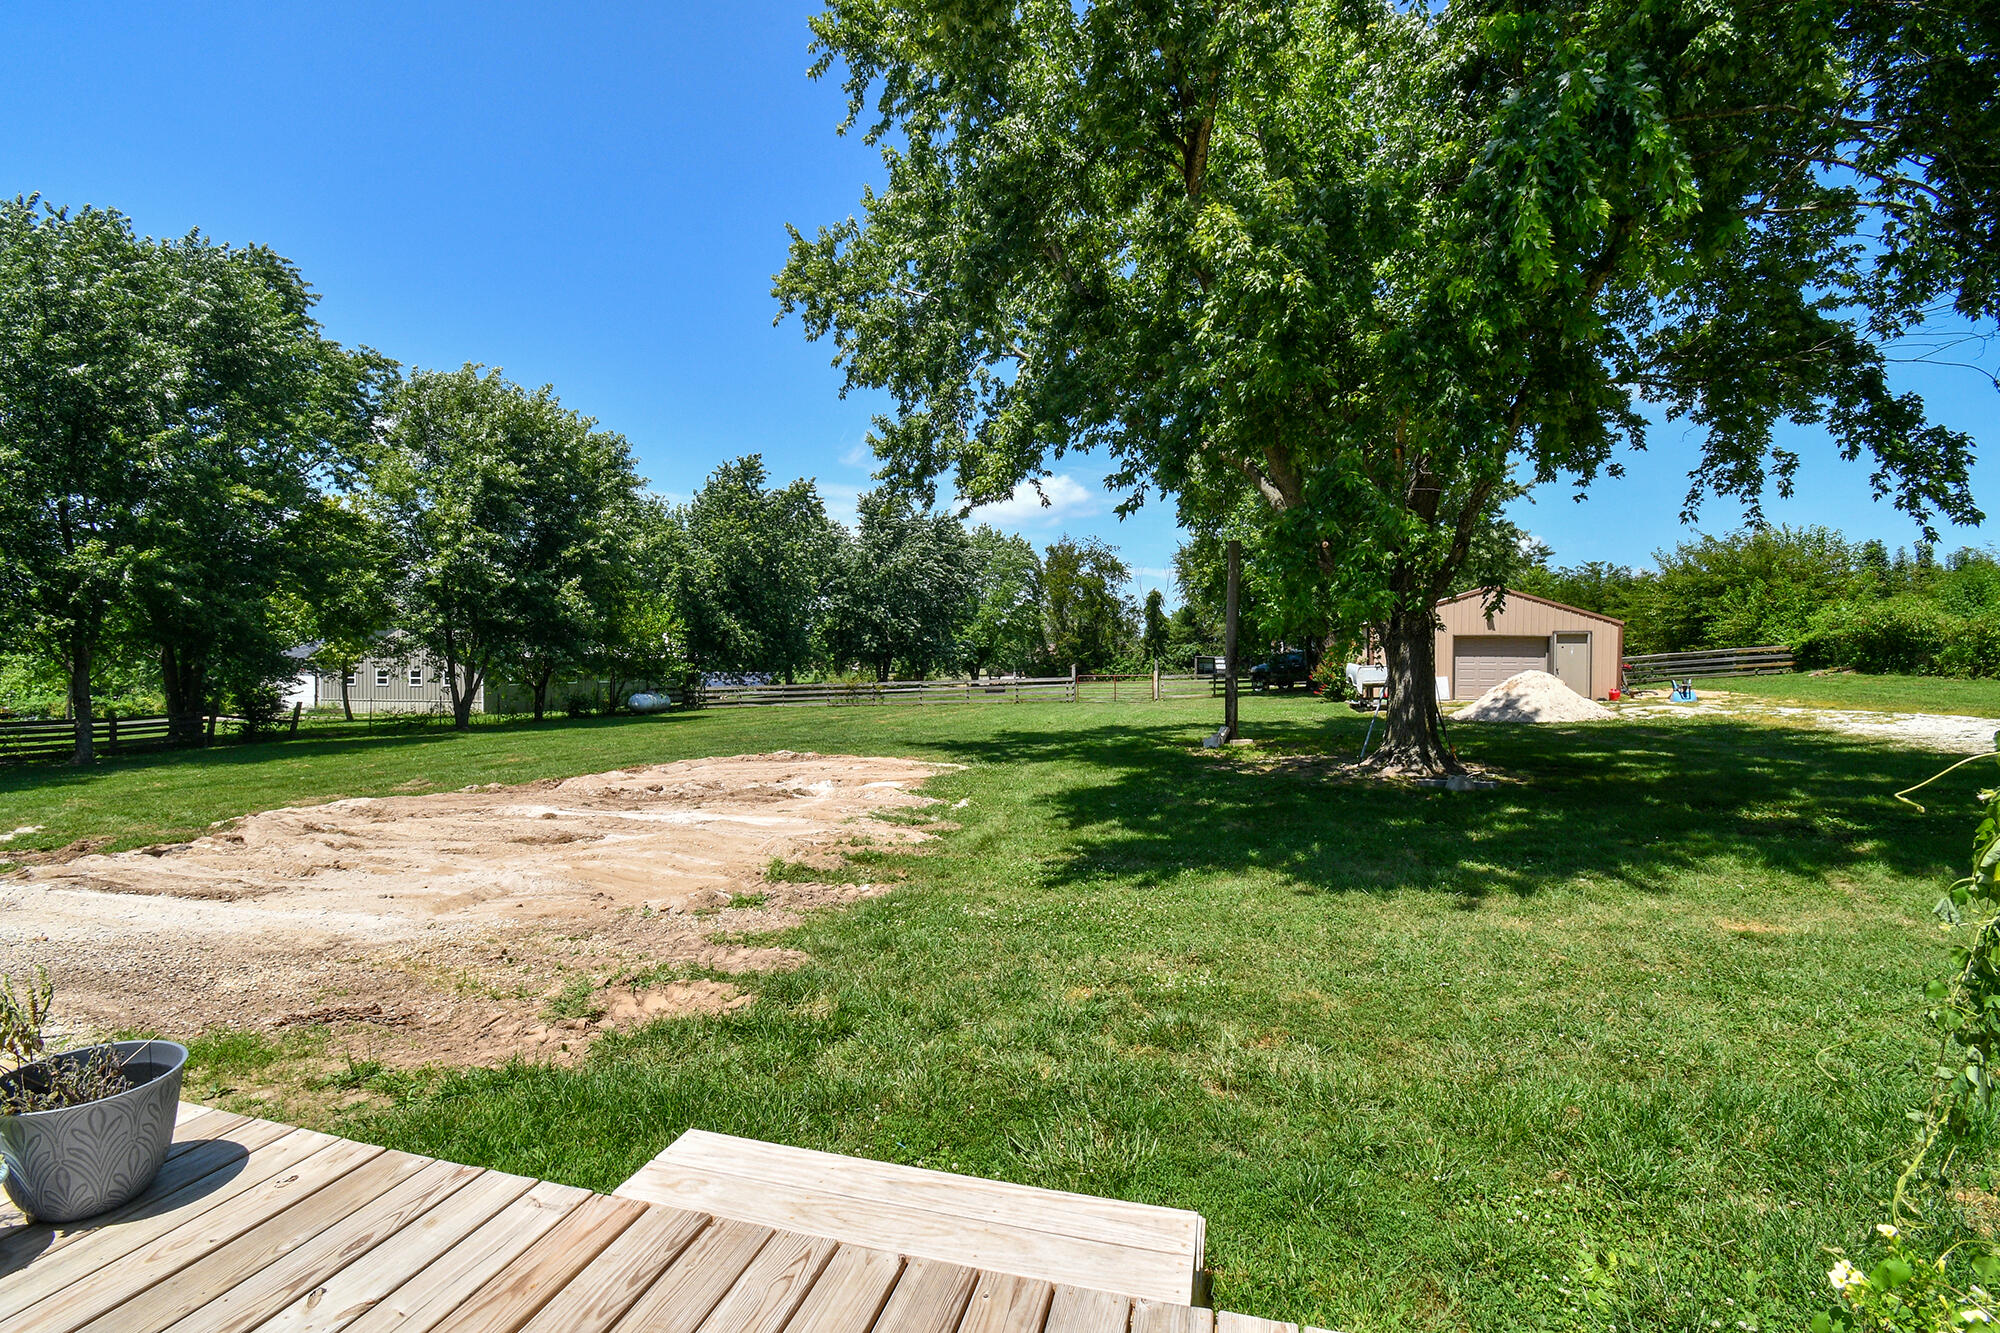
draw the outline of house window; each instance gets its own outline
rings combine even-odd
[[[375,685],[379,688],[386,688],[390,683],[390,670],[386,667],[377,667],[375,671]]]
[[[412,666],[408,672],[408,683],[412,689],[421,688],[424,683],[424,674],[421,666]]]
[[[357,673],[351,670],[344,673],[343,684],[348,687],[354,686],[357,682]]]

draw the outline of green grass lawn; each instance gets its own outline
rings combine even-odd
[[[1837,674],[1833,675],[1788,674],[1784,675],[1714,678],[1697,682],[1697,689],[1718,689],[1758,696],[1782,703],[1849,709],[1941,713],[2000,718],[2000,680],[1896,675]]]
[[[1356,750],[1363,723],[1344,708],[1260,696],[1243,707],[1259,749],[1219,756],[1195,745],[1216,718],[1213,702],[740,712],[383,737],[343,735],[111,765],[83,776],[46,768],[0,774],[0,828],[42,823],[41,847],[91,835],[139,841],[271,805],[778,748],[938,757],[968,765],[933,782],[961,826],[904,863],[908,879],[893,895],[812,917],[781,941],[811,954],[797,971],[742,977],[760,1001],[727,1017],[672,1020],[604,1041],[581,1067],[353,1074],[373,1100],[319,1115],[321,1126],[397,1147],[604,1189],[691,1126],[1196,1210],[1206,1215],[1218,1306],[1353,1330],[1797,1329],[1826,1304],[1827,1245],[1863,1250],[1921,1090],[1918,986],[1946,949],[1927,911],[1965,855],[1972,788],[1993,778],[1965,770],[1935,788],[1925,815],[1888,798],[1944,761],[1827,732],[1724,719],[1566,727],[1454,726],[1459,747],[1520,781],[1463,794],[1341,782],[1258,756]],[[274,1047],[252,1039],[203,1042],[189,1095],[270,1078]]]

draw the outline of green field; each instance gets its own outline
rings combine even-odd
[[[1927,911],[1966,853],[1972,790],[1994,776],[1966,769],[1935,788],[1924,815],[1888,797],[1943,764],[1938,756],[1741,718],[1532,728],[1453,726],[1460,749],[1517,779],[1495,790],[1460,794],[1341,781],[1288,755],[1354,754],[1363,724],[1343,708],[1261,696],[1244,704],[1256,748],[1221,756],[1196,744],[1216,718],[1213,702],[745,712],[307,740],[108,765],[85,776],[47,767],[0,773],[0,828],[45,823],[36,847],[104,835],[129,844],[272,805],[779,748],[939,757],[968,765],[933,782],[961,827],[903,863],[908,879],[890,896],[813,917],[782,940],[812,956],[799,970],[741,978],[760,1001],[730,1016],[674,1020],[604,1041],[581,1067],[354,1074],[319,1101],[318,1124],[383,1144],[606,1189],[689,1126],[1195,1209],[1207,1216],[1217,1305],[1351,1330],[1794,1329],[1826,1304],[1827,1245],[1863,1250],[1922,1085],[1917,988],[1946,947]],[[188,1080],[191,1097],[284,1077],[266,1042],[217,1036]],[[1943,1241],[1963,1222],[1934,1211]]]
[[[1897,675],[1867,675],[1850,673],[1818,676],[1807,674],[1714,678],[1697,682],[1697,689],[1716,689],[1758,696],[1776,702],[1821,707],[1869,710],[1941,713],[2000,718],[2000,680]]]

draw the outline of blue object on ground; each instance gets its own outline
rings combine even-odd
[[[1697,697],[1692,687],[1692,677],[1684,680],[1673,680],[1670,702],[1683,703],[1690,703],[1695,702]]]

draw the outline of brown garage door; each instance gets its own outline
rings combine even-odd
[[[1546,638],[1513,636],[1456,636],[1453,641],[1453,692],[1456,699],[1475,699],[1492,687],[1513,675],[1526,670],[1548,670],[1548,642]]]

